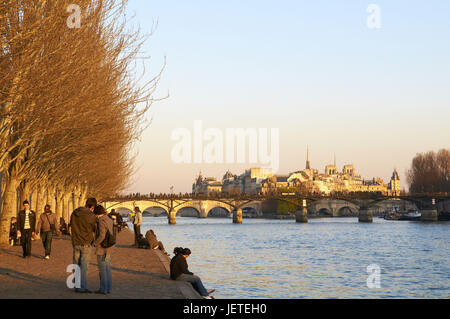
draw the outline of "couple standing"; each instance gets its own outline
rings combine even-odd
[[[112,235],[114,232],[112,219],[108,216],[106,211],[103,206],[97,205],[97,200],[94,198],[89,198],[86,202],[85,207],[78,208],[72,213],[69,226],[71,228],[73,251],[73,263],[80,266],[81,283],[80,287],[75,289],[75,292],[82,293],[92,293],[87,288],[87,283],[88,265],[90,260],[92,247],[95,247],[95,253],[97,258],[100,280],[100,289],[94,292],[101,294],[108,294],[112,292],[111,255],[111,248],[104,248],[104,242],[108,232]]]

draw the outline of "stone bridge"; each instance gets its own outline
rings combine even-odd
[[[146,200],[113,201],[107,201],[102,203],[107,210],[124,208],[133,211],[135,207],[139,207],[142,212],[151,208],[162,208],[168,216],[171,224],[175,224],[176,217],[182,214],[181,210],[184,208],[191,208],[195,210],[199,218],[207,218],[211,213],[214,208],[221,208],[225,210],[228,216],[233,216],[240,224],[239,219],[242,221],[243,209],[253,209],[257,218],[262,216],[262,202],[255,200],[231,200],[196,199],[150,199]]]
[[[368,206],[374,215],[380,215],[387,211],[391,211],[395,207],[400,207],[405,209],[406,211],[411,210],[418,210],[418,207],[414,203],[402,200],[398,200],[388,199],[370,204],[370,201],[362,200],[357,199],[351,202],[347,200],[331,199],[324,199],[313,202],[307,206],[308,210],[308,214],[338,217],[344,217],[348,216],[357,217],[360,209],[363,206]]]
[[[307,207],[308,213],[316,215],[327,215],[335,217],[350,216],[358,216],[359,206],[353,203],[347,201],[341,200],[322,200],[314,202]]]
[[[406,210],[419,210],[422,214],[422,221],[436,221],[438,217],[438,209],[447,210],[448,197],[438,199],[435,206],[424,204],[424,198],[401,196],[394,198],[381,197],[376,199],[350,198],[326,198],[322,197],[312,198],[305,198],[300,205],[298,201],[288,198],[276,198],[298,206],[296,214],[296,222],[303,223],[308,221],[308,215],[321,215],[337,217],[348,216],[358,217],[360,222],[372,222],[372,216],[390,210],[395,206],[403,208]],[[169,220],[169,224],[175,224],[177,216],[183,208],[192,208],[196,211],[199,218],[207,218],[211,213],[214,208],[222,208],[227,212],[227,216],[233,215],[233,223],[242,224],[243,209],[248,208],[252,208],[256,213],[256,217],[262,217],[262,204],[267,198],[242,198],[234,199],[208,198],[204,199],[186,198],[172,198],[166,199],[121,200],[116,201],[112,200],[103,202],[104,207],[108,210],[124,208],[133,211],[135,207],[139,207],[141,211],[156,207],[163,209],[167,213]],[[431,203],[431,199],[427,197],[425,201]]]

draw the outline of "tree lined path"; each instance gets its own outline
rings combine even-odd
[[[72,246],[70,237],[66,236],[56,238],[53,242],[52,255],[50,260],[43,259],[44,251],[41,240],[33,240],[32,258],[22,259],[21,246],[9,247],[0,245],[0,299],[14,299],[18,298],[43,299],[109,299],[113,298],[132,299],[174,299],[201,298],[188,283],[169,280],[169,258],[158,251],[152,250],[138,249],[132,246],[134,242],[134,234],[129,230],[124,230],[118,236],[118,242],[112,253],[112,261],[113,291],[110,295],[86,294],[78,294],[66,287],[66,280],[70,274],[66,272],[67,265],[72,264]],[[93,291],[98,290],[99,284],[99,277],[96,259],[92,252],[89,268],[88,281],[88,288]]]

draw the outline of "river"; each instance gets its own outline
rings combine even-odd
[[[142,228],[143,235],[149,228],[153,229],[170,254],[175,246],[189,247],[193,253],[188,259],[189,269],[201,277],[206,287],[216,289],[215,298],[397,298],[450,298],[450,222],[429,223],[398,221],[391,221],[375,218],[373,223],[359,223],[357,218],[334,218],[310,219],[308,224],[298,224],[291,220],[243,219],[243,225],[234,225],[229,218],[211,218],[205,219],[177,217],[177,225],[168,226],[167,217],[144,217]],[[367,282],[369,275],[367,267],[374,264],[380,266],[379,287],[368,288]],[[368,283],[377,283],[370,279]]]

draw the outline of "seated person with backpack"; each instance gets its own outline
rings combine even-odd
[[[146,238],[145,239],[141,233],[138,237],[138,248],[146,249],[150,249],[150,246]]]
[[[62,217],[60,217],[60,225],[59,230],[61,234],[66,235],[70,235],[68,231],[68,228],[64,218]]]

